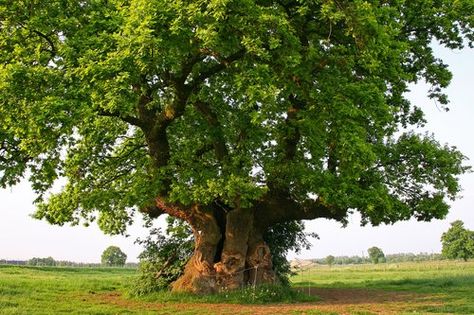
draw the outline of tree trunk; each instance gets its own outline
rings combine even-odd
[[[275,275],[272,269],[271,255],[269,247],[265,243],[262,236],[262,232],[258,230],[254,223],[254,210],[237,208],[227,211],[221,210],[205,211],[199,210],[196,206],[193,210],[191,215],[178,215],[183,218],[192,226],[195,238],[195,251],[185,268],[184,273],[172,286],[172,290],[205,294],[237,289],[250,285],[257,285],[276,282]]]
[[[222,236],[217,221],[210,213],[206,213],[195,211],[192,216],[187,220],[193,230],[195,242],[195,247],[194,254],[188,262],[185,268],[184,273],[178,280],[173,283],[172,288],[173,291],[181,291],[205,294],[216,292],[216,280],[214,267],[213,267],[218,246]]]

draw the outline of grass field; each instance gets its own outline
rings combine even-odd
[[[330,299],[331,292],[347,292],[350,300],[350,293],[363,295],[359,298],[353,297],[356,302],[361,304],[374,302],[396,302],[404,312],[415,311],[420,313],[463,314],[474,314],[474,261],[465,262],[459,261],[434,261],[428,262],[389,264],[350,266],[337,266],[333,267],[321,266],[303,271],[293,278],[293,284],[306,292],[313,289],[315,293],[327,291]],[[391,292],[386,296],[381,294]],[[364,300],[364,294],[368,296]]]
[[[441,261],[437,262],[409,263],[333,267],[319,266],[306,270],[293,278],[293,285],[299,290],[321,298],[317,301],[293,304],[239,305],[229,303],[212,303],[212,298],[201,299],[188,296],[171,296],[167,294],[156,295],[138,299],[127,296],[127,291],[135,276],[136,271],[132,269],[89,268],[53,268],[0,266],[0,314],[359,314],[474,314],[474,260],[466,263]]]

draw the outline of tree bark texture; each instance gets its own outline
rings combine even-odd
[[[195,239],[195,251],[185,268],[184,273],[172,286],[172,290],[176,292],[190,292],[204,294],[238,289],[250,285],[258,285],[268,283],[274,283],[276,279],[272,266],[272,259],[269,247],[263,240],[263,232],[255,223],[254,210],[237,208],[228,210],[218,209],[205,209],[198,206],[184,207],[177,205],[170,205],[158,200],[156,205],[169,214],[183,219],[191,225]]]

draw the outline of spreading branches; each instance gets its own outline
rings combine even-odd
[[[188,60],[184,61],[181,67],[181,70],[178,76],[171,78],[176,82],[180,82],[178,83],[184,84],[184,83],[192,71],[194,66],[199,63],[203,61],[206,57],[206,55],[201,53],[199,53],[189,58]]]

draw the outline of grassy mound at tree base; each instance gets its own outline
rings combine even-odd
[[[248,287],[233,291],[218,293],[210,295],[200,295],[189,293],[175,293],[168,291],[161,291],[141,296],[136,298],[143,301],[162,302],[179,302],[184,303],[188,302],[195,303],[220,303],[243,304],[257,304],[280,303],[295,303],[314,302],[320,300],[318,297],[308,295],[298,291],[288,286],[274,285],[264,285],[256,287]]]

